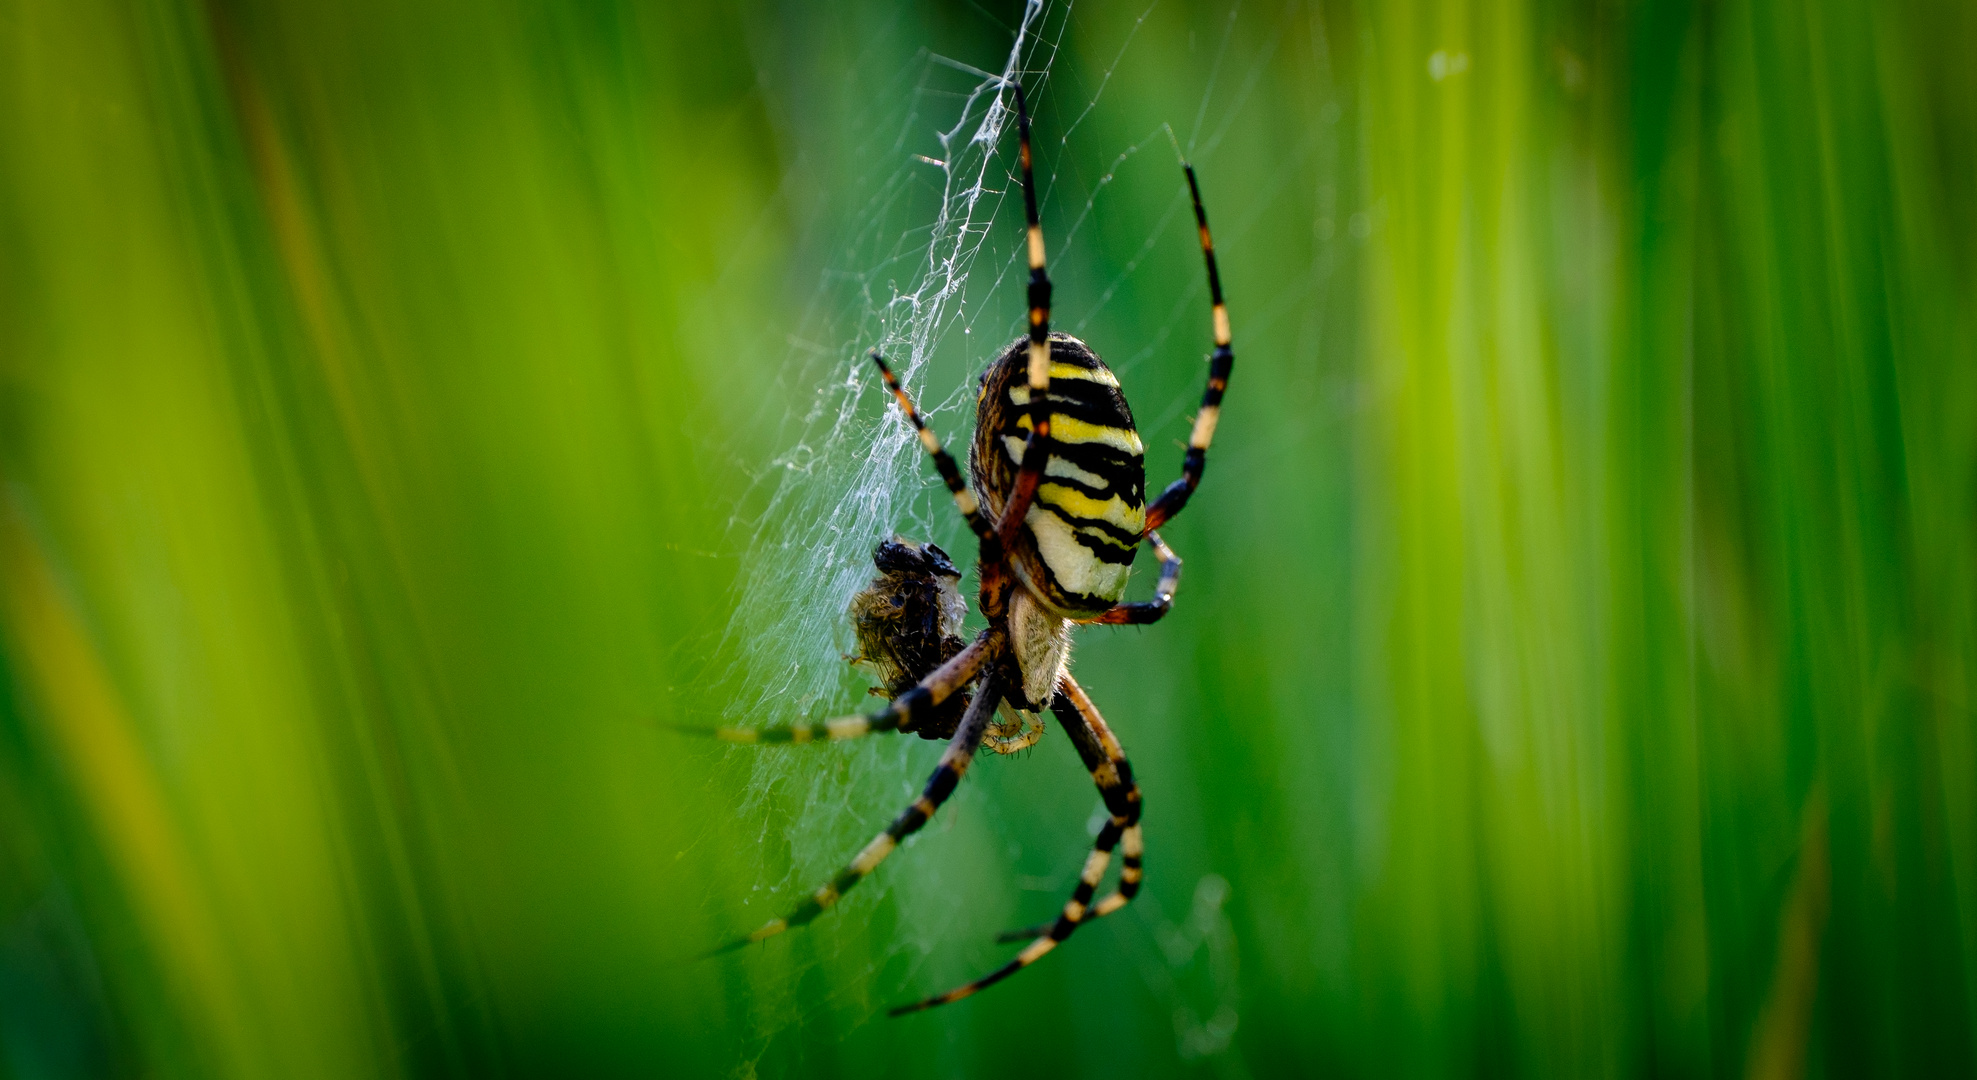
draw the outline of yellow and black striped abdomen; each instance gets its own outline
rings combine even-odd
[[[1041,481],[1010,559],[1025,586],[1056,613],[1069,618],[1088,618],[1110,608],[1121,599],[1145,521],[1143,449],[1128,405],[1112,372],[1084,343],[1066,334],[1051,334],[1051,379],[1046,398],[1050,411],[1050,450]],[[1019,339],[992,363],[981,379],[970,467],[979,497],[991,515],[999,515],[1013,485],[1030,429],[1026,339]]]

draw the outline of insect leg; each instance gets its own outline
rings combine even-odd
[[[865,846],[829,883],[817,889],[788,915],[769,922],[747,936],[731,941],[705,954],[703,958],[730,952],[811,922],[828,909],[891,854],[905,838],[920,830],[953,792],[972,761],[984,730],[1002,696],[992,673],[984,681],[923,790],[923,794]]]
[[[1146,513],[1146,530],[1156,529],[1181,511],[1198,485],[1205,467],[1205,456],[1216,430],[1221,404],[1233,366],[1230,323],[1223,297],[1212,241],[1195,174],[1191,165],[1183,165],[1191,193],[1209,281],[1214,349],[1211,355],[1208,381],[1183,461],[1183,476],[1168,487]]]

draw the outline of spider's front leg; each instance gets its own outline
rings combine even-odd
[[[1217,426],[1221,404],[1233,366],[1230,323],[1223,297],[1214,250],[1195,174],[1191,165],[1184,165],[1198,226],[1199,235],[1209,280],[1213,343],[1208,380],[1183,462],[1183,476],[1168,487],[1146,513],[1146,529],[1151,532],[1181,512],[1199,483],[1205,467],[1205,458]]]
[[[1027,383],[1027,408],[1030,430],[1010,492],[996,526],[1000,549],[1011,550],[1027,517],[1049,457],[1051,413],[1046,397],[1051,381],[1051,354],[1049,326],[1053,286],[1046,270],[1046,253],[1033,174],[1029,116],[1022,86],[1016,83],[1013,87],[1018,114],[1019,155],[1026,214],[1026,245],[1030,275],[1027,289],[1029,337]]]
[[[787,916],[772,920],[752,933],[704,954],[703,958],[723,954],[813,921],[888,857],[905,838],[920,830],[953,792],[970,765],[988,723],[1002,697],[993,670],[984,679],[924,789],[923,794],[862,849],[858,855],[827,884],[814,891]]]
[[[1060,683],[1061,693],[1051,705],[1096,783],[1110,815],[1095,840],[1073,894],[1054,923],[1000,936],[999,940],[1034,938],[1015,958],[991,974],[949,992],[892,1010],[890,1015],[897,1016],[949,1003],[973,994],[1004,979],[1035,962],[1065,940],[1083,923],[1121,909],[1136,896],[1143,879],[1143,841],[1140,822],[1142,800],[1124,751],[1090,699],[1068,673]],[[1091,902],[1116,847],[1123,849],[1118,890],[1095,903]]]
[[[1142,798],[1122,746],[1082,688],[1067,673],[1060,696],[1051,704],[1092,776],[1114,824],[1120,827],[1124,850],[1118,889],[1090,906],[1080,921],[1080,925],[1120,910],[1136,896],[1143,880],[1143,842],[1140,825]],[[1003,943],[1035,938],[1053,929],[1050,923],[999,934],[996,941]]]

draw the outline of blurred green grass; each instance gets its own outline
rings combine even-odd
[[[1163,478],[1199,391],[1205,320],[1163,122],[1201,165],[1235,315],[1239,366],[1204,490],[1168,537],[1189,561],[1176,615],[1149,631],[1084,635],[1077,662],[1147,785],[1147,898],[991,995],[903,1022],[876,1016],[998,962],[993,932],[1044,915],[1073,877],[1094,800],[1063,740],[975,770],[947,816],[829,919],[732,960],[681,966],[677,958],[752,925],[850,852],[931,765],[927,745],[810,748],[777,773],[641,723],[726,716],[758,678],[728,631],[735,590],[763,568],[767,484],[840,357],[801,363],[790,343],[819,326],[855,337],[871,316],[840,276],[915,238],[924,191],[872,209],[958,105],[925,75],[934,53],[993,69],[1019,16],[1014,7],[345,4],[0,0],[0,1072],[8,1076],[701,1075],[1973,1075],[1977,1064],[1977,78],[1969,4],[1738,0],[1716,5],[1412,4],[1048,9],[1039,99],[1060,316],[1120,368]],[[949,395],[1022,315],[1012,278],[970,296],[981,333],[944,340],[929,390]],[[956,538],[929,488],[910,520]]]

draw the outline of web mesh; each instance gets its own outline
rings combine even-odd
[[[866,352],[877,346],[950,444],[964,435],[965,378],[949,379],[944,393],[926,393],[944,340],[959,336],[966,352],[982,351],[969,318],[987,311],[995,281],[975,279],[978,264],[996,267],[999,278],[1013,251],[1011,228],[992,228],[1006,203],[1020,216],[1021,190],[1013,180],[1013,81],[1019,76],[1034,96],[1049,74],[1069,7],[1029,0],[998,71],[923,52],[890,96],[904,112],[869,128],[886,142],[847,150],[856,160],[875,161],[878,174],[852,186],[871,194],[855,208],[851,236],[823,277],[783,365],[785,397],[808,397],[791,445],[757,478],[759,513],[738,524],[746,550],[742,583],[722,654],[738,658],[729,675],[731,722],[767,725],[878,707],[844,657],[852,644],[845,606],[873,575],[871,547],[893,532],[940,542],[966,567],[974,549],[927,466],[913,430],[887,401]],[[752,754],[747,798],[737,811],[759,827],[757,882],[742,908],[752,925],[783,914],[795,900],[832,874],[863,840],[912,799],[932,762],[922,740],[874,738],[812,754]],[[874,988],[844,985],[835,999],[796,992],[790,969],[825,964],[837,972],[932,953],[947,927],[923,906],[899,905],[900,923],[887,935],[803,933],[787,941],[787,965],[767,964],[750,998],[763,1045],[778,1030],[841,1007],[870,1012],[889,1002],[841,1000]],[[936,866],[897,856],[843,900],[830,918],[863,926],[893,887],[940,889]],[[965,784],[949,807],[957,811],[973,799]],[[910,884],[891,871],[910,864]]]
[[[1003,129],[1015,119],[1007,84],[1021,73],[1034,88],[1056,50],[1035,35],[1048,13],[1042,0],[1031,0],[1000,73],[987,73],[935,55],[924,58],[915,98],[960,98],[950,123],[936,134],[940,156],[910,151],[910,132],[902,131],[893,149],[899,167],[876,187],[850,251],[876,261],[830,272],[818,300],[842,305],[836,312],[816,303],[790,366],[805,373],[824,368],[800,439],[773,463],[761,482],[772,489],[750,548],[749,569],[730,635],[732,648],[752,681],[736,704],[744,719],[787,719],[844,701],[845,603],[872,578],[871,546],[893,532],[954,536],[945,520],[935,526],[925,494],[927,470],[914,431],[887,401],[866,352],[881,349],[905,386],[919,395],[937,350],[965,313],[972,270],[996,235],[990,224],[1013,190],[1003,164],[1013,151]],[[894,236],[900,209],[933,177],[939,182],[934,220]],[[919,403],[935,421],[950,420],[958,386],[944,399]],[[839,311],[854,312],[855,324],[844,326]],[[970,552],[956,549],[957,562],[966,564]],[[826,336],[837,339],[827,346],[812,343]],[[973,79],[959,90],[945,84]],[[904,122],[920,122],[917,109]]]

